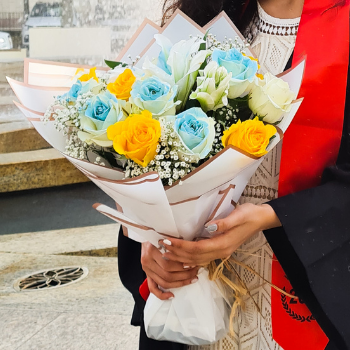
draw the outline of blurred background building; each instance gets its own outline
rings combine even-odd
[[[136,0],[132,1],[124,0],[10,0],[0,0],[0,32],[8,33],[11,37],[13,49],[28,48],[30,56],[30,38],[29,33],[31,28],[65,28],[108,27],[111,31],[111,52],[115,53],[123,46],[133,32],[146,16],[151,19],[160,22],[161,5],[159,0]],[[42,45],[46,45],[43,41]]]

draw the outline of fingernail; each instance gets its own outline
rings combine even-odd
[[[210,233],[216,232],[218,228],[219,227],[215,224],[211,224],[213,225],[208,225],[210,226],[206,227],[206,230]]]
[[[170,297],[170,298],[167,299],[170,300],[174,299],[174,297]]]
[[[184,269],[189,269],[191,267],[189,266],[184,266],[183,265]]]
[[[163,256],[162,255],[162,259],[167,260],[165,261],[169,261],[169,259],[167,257]]]
[[[197,282],[198,280],[197,276],[196,278],[194,278],[191,282],[191,284],[193,284]]]
[[[163,240],[163,243],[170,246],[172,245],[171,241],[168,240],[168,239],[164,239],[166,240]]]

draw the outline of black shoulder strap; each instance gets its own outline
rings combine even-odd
[[[287,70],[291,68],[292,67],[292,63],[294,54],[294,51],[293,51],[288,61],[284,70]]]

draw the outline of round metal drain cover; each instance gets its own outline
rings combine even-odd
[[[66,286],[73,283],[77,282],[86,277],[88,273],[88,269],[84,267],[62,267],[60,268],[56,268],[35,272],[20,279],[16,281],[14,286],[16,290],[21,291],[30,291],[56,288]]]

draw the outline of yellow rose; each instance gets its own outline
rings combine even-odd
[[[224,147],[231,145],[236,147],[253,155],[257,157],[261,157],[267,153],[266,149],[269,143],[271,138],[277,131],[275,127],[271,125],[266,125],[257,117],[252,120],[247,120],[242,123],[239,119],[238,123],[232,125],[228,130],[224,131],[222,139],[222,143]]]
[[[138,164],[144,167],[146,167],[150,161],[154,159],[158,143],[161,136],[161,127],[159,121],[153,119],[152,115],[149,111],[145,110],[138,114],[131,114],[126,120],[118,122],[107,128],[107,137],[111,140],[113,140],[113,147],[118,154],[124,155]]]
[[[99,82],[99,80],[96,74],[96,67],[92,68],[91,68],[88,74],[84,74],[77,80],[80,80],[82,82],[87,82],[91,79],[93,79],[97,82]],[[79,69],[76,71],[76,75],[80,73],[85,71],[83,69]]]
[[[136,80],[136,78],[133,73],[130,69],[125,69],[125,71],[119,75],[115,82],[107,85],[107,89],[119,99],[123,100],[127,100],[131,97],[130,93],[132,89],[132,87]]]

